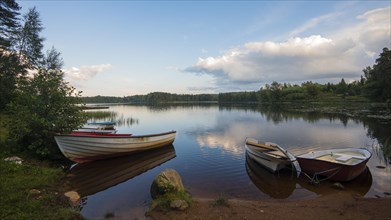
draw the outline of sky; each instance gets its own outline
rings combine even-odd
[[[391,1],[209,1],[75,1],[18,1],[23,15],[30,8],[35,7],[39,13],[44,29],[41,34],[45,39],[45,51],[53,47],[60,52],[64,63],[63,70],[67,81],[85,96],[127,96],[145,94],[158,91],[181,94],[192,94],[249,91],[259,90],[263,86],[273,82],[299,84],[308,81],[323,83],[338,83],[343,78],[348,82],[360,79],[364,68],[373,65],[384,47],[391,48]]]

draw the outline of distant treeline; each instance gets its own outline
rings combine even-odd
[[[336,95],[342,98],[349,96],[361,96],[362,92],[364,89],[364,79],[347,84],[343,78],[340,83],[336,84],[329,83],[324,85],[311,82],[311,81],[303,83],[300,85],[282,84],[274,81],[271,85],[267,84],[258,91],[234,92],[214,94],[197,94],[193,95],[187,94],[176,94],[160,92],[155,92],[144,95],[138,95],[122,97],[106,96],[82,97],[82,101],[86,103],[157,103],[180,102],[215,102],[222,103],[253,102],[272,103],[296,101],[300,101],[322,99]]]
[[[160,92],[155,92],[145,95],[139,95],[120,97],[109,96],[105,96],[83,97],[81,98],[84,103],[156,103],[177,102],[216,102],[218,99],[218,94],[201,94],[197,95],[185,94],[176,94]]]
[[[82,100],[85,103],[156,103],[179,102],[217,102],[221,103],[240,102],[256,102],[273,104],[282,102],[331,101],[345,100],[345,98],[350,97],[349,100],[364,101],[391,102],[391,51],[385,47],[373,67],[366,67],[363,71],[365,75],[358,80],[348,83],[342,78],[339,83],[335,84],[332,83],[322,84],[310,81],[305,82],[300,85],[274,82],[261,87],[258,91],[234,92],[214,94],[176,94],[159,92],[155,92],[144,95],[138,95],[122,97],[101,96],[87,97],[83,97]]]

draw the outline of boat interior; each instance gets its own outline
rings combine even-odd
[[[261,142],[256,141],[251,139],[246,142],[246,144],[254,150],[275,158],[288,158],[282,152],[274,147],[274,146],[267,143]]]
[[[356,151],[352,151],[334,152],[336,153],[332,152],[328,151],[330,152],[315,152],[317,153],[312,152],[305,155],[306,156],[303,155],[304,158],[314,159],[326,161],[330,162],[343,164],[352,165],[359,163],[365,160],[367,158],[361,153]]]

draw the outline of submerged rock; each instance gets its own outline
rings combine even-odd
[[[157,176],[156,176],[151,186],[150,190],[152,198],[155,199],[158,197],[168,193],[173,193],[184,192],[185,190],[180,176],[177,171],[176,171],[172,169],[167,169],[163,171]]]

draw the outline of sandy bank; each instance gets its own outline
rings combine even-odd
[[[342,192],[334,194],[311,199],[295,201],[288,201],[284,200],[278,201],[247,201],[231,199],[225,201],[221,204],[217,205],[216,200],[206,199],[195,199],[195,202],[191,208],[185,211],[170,211],[166,212],[160,211],[154,211],[150,213],[150,219],[192,219],[196,220],[207,219],[318,219],[391,219],[391,198],[364,198],[346,193]]]

